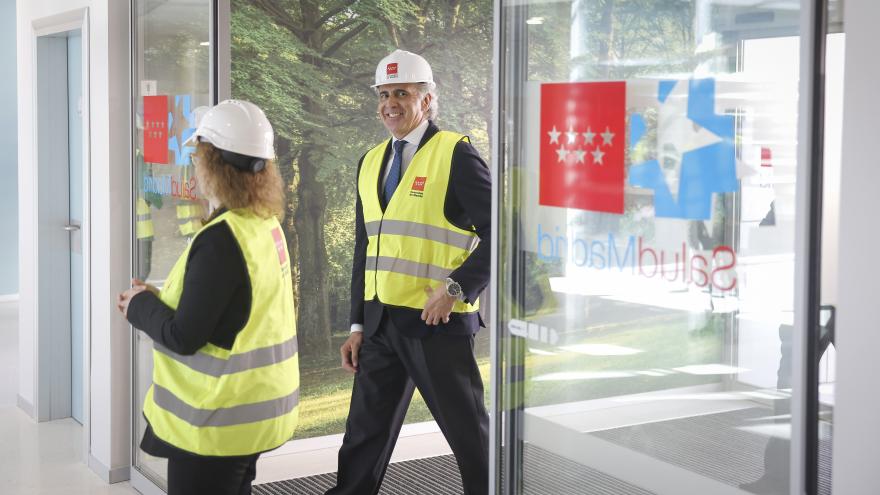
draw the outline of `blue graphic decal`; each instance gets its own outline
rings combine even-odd
[[[641,114],[634,113],[630,117],[630,143],[631,149],[635,149],[636,144],[639,142],[646,131],[646,124],[644,119]]]
[[[169,132],[168,147],[174,153],[176,165],[185,166],[189,164],[190,156],[194,149],[193,147],[182,145],[195,131],[195,128],[190,126],[194,123],[194,116],[191,110],[191,99],[190,95],[175,95],[174,107],[178,114],[182,116],[184,122],[176,123],[174,120],[174,112],[169,112],[168,125]],[[180,128],[175,124],[185,125],[186,127]]]
[[[715,95],[715,80],[709,77],[708,79],[689,80],[688,114],[688,118],[722,138],[728,138],[733,142],[734,134],[734,117],[730,115],[719,115],[714,113]]]
[[[712,193],[735,192],[738,188],[736,169],[734,139],[734,117],[729,115],[719,115],[714,112],[715,89],[715,79],[688,80],[687,119],[700,126],[701,139],[710,139],[710,143],[687,150],[682,153],[678,170],[678,195],[674,197],[660,163],[657,159],[647,161],[632,165],[629,172],[629,185],[654,189],[655,213],[657,217],[665,217],[708,220],[711,216]],[[676,84],[668,88],[663,80],[658,87],[658,100],[665,103]],[[636,136],[643,137],[644,131],[636,135],[636,119],[632,120],[632,147],[637,144]],[[640,116],[639,121],[644,124]]]
[[[661,103],[665,103],[669,95],[674,88],[678,82],[677,80],[665,80],[659,82],[658,87],[658,99]]]

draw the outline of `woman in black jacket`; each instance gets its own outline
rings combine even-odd
[[[154,341],[153,383],[143,403],[148,425],[140,446],[147,454],[168,459],[168,494],[249,494],[256,474],[256,463],[260,453],[276,448],[292,437],[298,414],[299,380],[295,319],[289,254],[279,221],[283,214],[283,185],[274,161],[272,128],[261,109],[245,101],[227,100],[208,110],[188,144],[197,147],[193,157],[199,187],[215,210],[170,272],[161,291],[138,280],[132,280],[132,287],[118,296],[117,306],[135,328],[142,330]]]

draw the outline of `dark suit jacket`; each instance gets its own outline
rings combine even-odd
[[[488,167],[471,144],[463,141],[457,144],[453,153],[449,183],[444,210],[444,214],[451,223],[465,230],[474,225],[480,242],[464,263],[449,275],[460,284],[467,301],[475,301],[488,284],[491,270],[491,177]],[[398,330],[403,334],[414,337],[424,337],[436,332],[466,335],[475,334],[483,324],[477,313],[466,315],[452,314],[448,323],[429,327],[420,318],[421,310],[384,305],[376,299],[364,302],[364,280],[368,239],[364,224],[362,204],[358,193],[356,204],[356,233],[351,282],[351,305],[350,322],[364,325],[365,336],[370,336],[377,330],[385,312]],[[419,145],[418,150],[440,130],[431,121]],[[389,143],[383,156],[383,164],[387,165],[391,147]],[[358,167],[358,176],[364,159],[362,155]],[[377,186],[377,194],[381,189],[381,175]]]

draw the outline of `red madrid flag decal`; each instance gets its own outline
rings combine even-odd
[[[147,162],[161,164],[168,164],[168,97],[164,95],[160,96],[143,96],[144,118],[144,161]]]
[[[542,84],[541,91],[540,143],[540,177],[539,204],[544,205],[623,214],[624,198],[625,100],[626,89],[625,82],[591,82]]]

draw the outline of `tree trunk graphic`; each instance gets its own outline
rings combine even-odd
[[[331,352],[331,331],[328,290],[326,280],[325,268],[327,257],[324,230],[327,200],[324,184],[317,179],[316,159],[319,155],[314,145],[303,145],[296,162],[299,173],[298,187],[296,189],[296,210],[293,215],[293,227],[298,248],[299,301],[298,328],[300,343],[310,352],[324,355]],[[306,143],[314,142],[311,136],[306,136]]]

